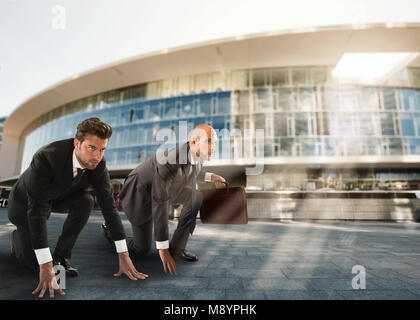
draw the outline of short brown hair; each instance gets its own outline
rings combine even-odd
[[[75,137],[77,139],[82,143],[87,135],[94,135],[102,139],[109,139],[112,134],[112,130],[111,126],[103,122],[97,117],[93,117],[83,120],[77,127],[77,131]]]

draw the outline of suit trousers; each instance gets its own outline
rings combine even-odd
[[[71,252],[78,237],[81,231],[86,224],[94,204],[93,196],[88,192],[82,189],[75,192],[62,199],[52,200],[51,211],[59,213],[68,213],[63,225],[61,235],[60,235],[54,252],[65,258],[71,258]],[[12,235],[12,240],[14,245],[16,257],[23,266],[32,270],[39,268],[30,235],[30,230],[27,221],[25,224],[17,225],[17,230]],[[27,211],[27,206],[16,202],[11,204],[8,210],[23,210]]]
[[[189,229],[192,219],[191,205],[192,197],[191,188],[184,188],[176,198],[170,201],[173,206],[183,205],[180,215],[177,226],[170,243],[170,248],[177,250],[185,250],[189,236]],[[133,237],[127,237],[127,244],[130,253],[136,255],[145,255],[150,251],[152,242],[153,218],[147,222],[141,225],[132,225]],[[200,208],[204,197],[198,189],[196,192],[196,208]]]

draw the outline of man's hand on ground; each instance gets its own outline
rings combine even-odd
[[[138,272],[134,266],[129,256],[128,252],[122,252],[118,254],[119,256],[119,272],[113,275],[118,278],[123,273],[127,275],[131,280],[146,279],[149,275]]]
[[[38,293],[40,290],[39,298],[43,298],[44,295],[46,290],[49,289],[50,297],[50,298],[54,298],[54,290],[57,290],[61,295],[65,295],[64,291],[61,288],[60,289],[56,280],[55,273],[53,267],[52,261],[48,262],[40,265],[40,280],[38,286],[32,293],[34,295]]]
[[[177,276],[178,275],[175,262],[174,261],[168,249],[160,249],[159,251],[159,255],[162,261],[163,267],[166,274],[169,269],[169,271],[172,276],[174,272]]]

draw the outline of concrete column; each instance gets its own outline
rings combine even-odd
[[[4,134],[3,139],[2,145],[0,151],[0,180],[19,175],[20,173],[21,160],[19,149],[19,138],[17,137]]]

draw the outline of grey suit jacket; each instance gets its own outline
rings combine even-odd
[[[129,173],[119,194],[122,205],[126,215],[131,224],[138,226],[143,224],[153,219],[155,241],[165,241],[169,239],[168,228],[169,206],[171,200],[177,196],[172,193],[180,192],[185,188],[190,187],[191,182],[188,176],[191,168],[191,164],[188,157],[189,147],[189,143],[184,144],[157,154],[142,163]],[[197,169],[198,172],[197,181],[204,181],[205,172],[201,171],[200,165]],[[168,160],[165,164],[162,157]]]

